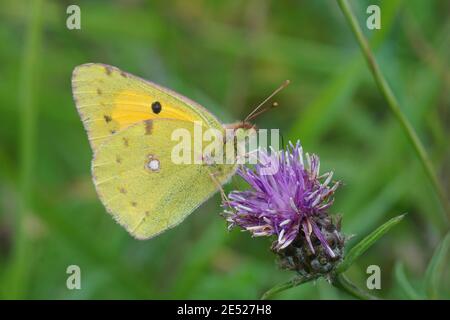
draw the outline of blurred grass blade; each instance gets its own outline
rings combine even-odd
[[[415,130],[409,121],[403,113],[398,102],[391,89],[387,81],[381,71],[370,48],[369,44],[363,33],[355,16],[346,0],[337,0],[340,7],[352,30],[356,38],[367,61],[370,70],[374,78],[376,83],[385,99],[390,110],[397,119],[413,147],[417,155],[423,166],[425,171],[441,201],[443,207],[447,216],[447,222],[450,222],[450,203],[448,197],[437,176],[436,171],[426,151]]]
[[[355,55],[347,60],[348,62],[340,67],[333,69],[333,75],[326,85],[322,87],[320,91],[312,102],[308,104],[293,123],[290,130],[288,138],[293,140],[300,136],[303,144],[307,144],[315,142],[332,125],[339,114],[344,114],[349,102],[362,78],[364,62],[360,57]],[[401,7],[401,1],[390,1],[384,6],[383,15],[383,29],[376,33],[371,40],[372,47],[377,48],[385,41],[397,14]]]
[[[398,261],[395,266],[395,278],[398,284],[402,291],[408,299],[416,300],[420,300],[424,298],[416,291],[416,290],[412,285],[409,280],[406,274],[405,270],[404,265],[402,262]]]
[[[30,205],[30,200],[32,196],[33,180],[33,171],[35,159],[34,155],[34,151],[37,117],[35,95],[36,97],[36,80],[38,61],[38,57],[41,40],[42,26],[42,12],[43,0],[35,0],[30,6],[28,25],[26,31],[25,42],[20,79],[20,90],[18,93],[19,106],[21,111],[20,122],[20,165],[19,186],[20,192],[14,229],[14,247],[10,263],[5,271],[3,282],[6,286],[2,288],[3,294],[9,294],[8,298],[13,299],[21,298],[27,293],[25,287],[28,281],[29,264],[28,260],[29,256],[28,252],[29,246],[25,228],[25,221]]]
[[[179,268],[180,272],[175,276],[173,281],[174,285],[170,291],[173,298],[178,299],[188,296],[211,263],[211,261],[219,250],[230,238],[228,233],[223,231],[217,231],[222,229],[223,223],[218,219],[216,219],[210,223],[204,231],[201,238],[197,240],[187,252],[190,252]]]
[[[353,247],[350,251],[345,257],[343,262],[339,266],[337,270],[338,274],[344,272],[353,264],[356,259],[360,256],[369,248],[388,231],[394,226],[398,224],[404,217],[406,215],[401,215],[391,219],[382,225],[366,237]]]
[[[444,266],[445,264],[445,259],[449,251],[450,247],[450,231],[444,238],[438,246],[435,251],[427,268],[425,276],[425,286],[428,298],[433,299],[437,299],[439,295],[439,288],[440,280],[443,279],[443,274],[445,270]]]
[[[315,277],[296,276],[296,277],[284,283],[276,285],[267,291],[262,295],[261,300],[267,300],[271,298],[274,295],[281,292],[295,287],[308,282],[315,279]]]

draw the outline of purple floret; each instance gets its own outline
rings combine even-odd
[[[234,191],[229,194],[229,200],[224,203],[226,219],[229,223],[229,228],[237,226],[252,233],[253,236],[277,236],[273,248],[278,251],[287,247],[298,236],[304,236],[313,254],[314,250],[311,240],[312,232],[318,238],[330,257],[336,256],[312,218],[326,211],[333,203],[333,195],[340,182],[329,185],[332,180],[333,172],[328,172],[319,176],[320,161],[316,155],[303,154],[302,148],[298,140],[295,146],[290,142],[289,147],[284,151],[260,152],[258,163],[252,169],[245,167],[238,170],[238,174],[249,183],[251,189],[246,191]],[[278,170],[268,170],[274,168]]]

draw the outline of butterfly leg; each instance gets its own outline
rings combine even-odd
[[[229,200],[225,193],[223,188],[219,181],[218,180],[216,176],[216,173],[211,172],[211,171],[208,167],[207,169],[210,174],[210,176],[212,180],[216,185],[220,192],[222,200],[222,202],[227,203],[229,202]]]

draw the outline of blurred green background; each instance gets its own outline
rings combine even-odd
[[[409,298],[414,291],[423,298],[425,271],[435,248],[448,230],[445,214],[413,150],[374,82],[351,31],[335,1],[277,1],[273,0],[183,1],[95,1],[5,0],[0,7],[0,298],[59,299],[129,299],[194,298],[255,299],[272,286],[292,277],[292,273],[279,270],[269,249],[270,239],[254,238],[237,230],[227,233],[225,221],[219,216],[220,196],[212,198],[179,226],[149,241],[136,241],[108,215],[97,198],[90,176],[91,150],[73,101],[70,81],[73,67],[88,62],[107,63],[180,92],[205,106],[225,122],[238,121],[286,79],[291,79],[291,85],[276,97],[281,107],[258,118],[257,125],[263,128],[280,128],[285,139],[301,140],[306,151],[320,154],[323,170],[332,170],[345,184],[337,193],[332,213],[342,213],[344,233],[354,234],[350,246],[392,216],[408,212],[406,219],[385,236],[346,273],[360,287],[365,287],[368,265],[379,265],[382,272],[382,289],[371,293],[386,298]],[[450,1],[412,1],[350,1],[377,58],[404,111],[417,130],[437,169],[440,180],[448,190],[450,173],[449,135],[450,75],[448,65],[450,54]],[[276,297],[287,299],[342,299],[350,297],[320,280],[285,292]],[[381,30],[369,30],[365,27],[366,9],[370,3],[381,6]],[[66,9],[72,3],[81,7],[81,30],[68,30]],[[66,269],[70,264],[81,267],[81,290],[68,290]],[[450,278],[448,264],[439,275],[440,298],[450,298]],[[239,178],[225,188],[231,191]]]

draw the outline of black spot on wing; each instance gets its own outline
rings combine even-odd
[[[156,102],[153,102],[151,106],[153,113],[158,114],[162,111],[162,106],[160,102],[158,101],[154,101]]]

